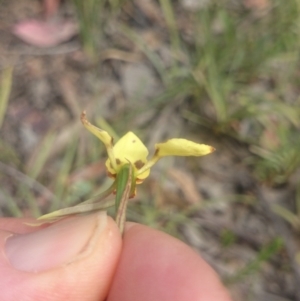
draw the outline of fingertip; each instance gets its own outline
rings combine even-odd
[[[184,243],[162,232],[137,224],[129,224],[126,229],[121,257],[113,282],[109,295],[108,301],[131,301],[140,300],[147,301],[162,300],[166,301],[197,300],[208,300],[229,301],[231,300],[227,291],[221,283],[218,277],[211,267],[194,251]]]
[[[114,221],[104,214],[92,214],[88,216],[76,217],[58,222],[43,229],[37,229],[35,233],[17,235],[15,240],[16,246],[9,247],[3,250],[10,252],[9,256],[28,256],[32,255],[31,251],[38,254],[31,258],[31,265],[36,266],[36,271],[30,272],[33,267],[20,265],[20,260],[16,261],[1,257],[0,281],[3,288],[1,295],[8,298],[4,300],[21,300],[24,295],[31,300],[43,300],[46,294],[52,301],[69,300],[104,300],[108,292],[118,261],[121,252],[122,242],[120,233]],[[63,248],[73,248],[73,243],[78,252],[67,251]],[[81,248],[77,240],[82,240],[83,244]],[[87,240],[77,237],[86,235]],[[42,263],[42,269],[37,262],[34,258]],[[43,263],[43,260],[47,261],[51,263]],[[71,253],[71,257],[65,256]],[[49,252],[50,248],[54,252]]]

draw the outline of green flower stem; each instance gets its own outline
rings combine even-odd
[[[126,220],[126,210],[129,198],[130,197],[131,197],[133,192],[135,188],[134,186],[135,180],[133,176],[133,169],[132,165],[128,163],[123,165],[117,175],[116,182],[116,196],[115,203],[116,213],[115,220],[122,234],[123,234]]]

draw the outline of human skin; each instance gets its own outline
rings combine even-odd
[[[1,300],[6,301],[24,300],[37,301],[43,300],[48,301],[79,300],[92,301],[96,300],[119,301],[149,301],[170,300],[231,301],[228,293],[211,267],[194,251],[182,242],[166,234],[142,225],[132,223],[127,225],[123,240],[114,221],[103,212],[89,215],[68,218],[47,226],[33,227],[25,224],[35,220],[7,218],[0,219],[0,284]]]

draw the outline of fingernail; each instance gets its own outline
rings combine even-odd
[[[7,239],[5,247],[6,255],[11,265],[18,270],[30,272],[38,272],[43,271],[63,265],[73,261],[88,249],[93,237],[102,233],[106,226],[107,220],[106,212],[99,212],[99,213],[76,217],[69,218],[58,222],[46,228],[27,234],[16,234]]]

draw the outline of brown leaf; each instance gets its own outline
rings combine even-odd
[[[270,6],[269,0],[244,0],[244,4],[247,8],[252,9],[261,10],[265,9]]]
[[[59,21],[52,22],[48,21],[42,21],[31,19],[19,23],[14,26],[12,31],[17,37],[29,44],[39,47],[50,47],[55,46],[63,42],[68,40],[76,34],[77,34],[78,30],[77,26],[74,22],[70,21],[59,22]]]
[[[168,174],[176,183],[182,192],[186,201],[191,204],[195,204],[199,203],[202,199],[201,195],[198,191],[193,178],[191,175],[184,171],[176,168],[173,168],[169,169]]]

